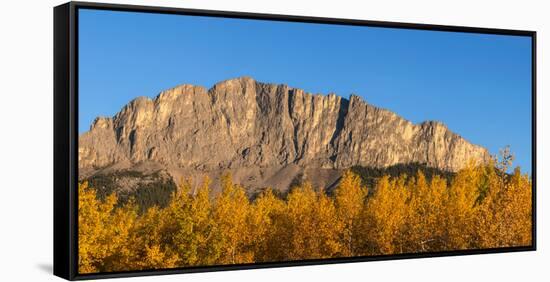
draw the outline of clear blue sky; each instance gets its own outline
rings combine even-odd
[[[516,156],[516,165],[520,165],[524,171],[531,172],[531,40],[527,37],[444,32],[318,24],[281,22],[90,10],[81,10],[79,16],[79,132],[86,132],[96,116],[113,116],[129,101],[138,96],[154,97],[161,91],[183,83],[188,83],[210,87],[218,81],[246,75],[264,82],[284,83],[310,92],[326,94],[332,92],[347,98],[354,92],[371,104],[391,110],[416,124],[425,120],[441,120],[452,130],[471,142],[488,148],[493,155],[508,144]]]

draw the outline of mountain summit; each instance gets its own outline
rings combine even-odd
[[[490,157],[485,148],[470,143],[460,136],[452,132],[443,123],[432,121],[414,124],[392,112],[369,104],[354,94],[349,100],[333,94],[325,95],[312,94],[283,84],[262,83],[248,77],[242,77],[219,82],[209,89],[203,87],[185,84],[162,92],[154,99],[139,97],[130,102],[112,118],[100,117],[95,120],[88,131],[79,137],[79,167],[82,172],[90,174],[105,168],[129,168],[145,164],[151,167],[167,168],[174,176],[195,171],[208,172],[233,170],[244,179],[260,184],[270,184],[267,180],[279,173],[279,178],[290,177],[305,169],[328,170],[340,170],[355,166],[382,168],[398,164],[419,163],[450,172],[458,171],[471,160],[484,161]]]

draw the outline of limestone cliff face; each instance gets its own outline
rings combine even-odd
[[[489,155],[486,149],[468,142],[439,122],[426,122],[416,125],[389,111],[368,104],[356,95],[348,100],[333,94],[325,95],[314,95],[286,85],[262,83],[246,77],[222,81],[210,89],[191,85],[182,85],[163,92],[154,99],[142,97],[133,100],[112,118],[96,118],[89,131],[79,137],[79,168],[96,169],[120,163],[136,164],[144,161],[157,163],[163,166],[187,168],[202,171],[251,167],[257,168],[294,166],[330,169],[342,169],[357,165],[375,167],[383,167],[403,163],[424,163],[432,167],[456,172],[470,160],[483,161],[488,159]]]

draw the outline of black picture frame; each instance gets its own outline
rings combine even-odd
[[[372,261],[449,256],[528,251],[536,251],[536,104],[536,32],[532,31],[421,24],[330,18],[221,11],[160,7],[80,2],[70,2],[54,8],[54,263],[54,275],[70,280],[156,275],[248,269]],[[78,267],[77,185],[78,179],[78,35],[78,12],[81,8],[102,10],[201,16],[279,21],[379,27],[440,31],[525,36],[532,39],[532,102],[531,106],[532,154],[532,246],[421,253],[313,260],[216,266],[207,266],[169,269],[88,274],[78,274]]]

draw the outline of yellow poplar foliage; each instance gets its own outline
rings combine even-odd
[[[136,223],[137,215],[135,205],[131,203],[124,207],[119,208],[115,208],[117,200],[116,196],[112,195],[108,197],[103,201],[97,201],[95,190],[88,188],[87,183],[84,183],[79,186],[78,236],[79,262],[79,271],[83,273],[95,272],[114,271],[125,269],[125,265],[130,265],[127,259],[132,252],[132,248],[128,243],[131,234]]]
[[[235,264],[391,254],[492,248],[530,245],[532,239],[531,178],[517,169],[511,174],[504,173],[509,165],[492,163],[482,166],[471,164],[453,176],[451,181],[436,176],[428,180],[421,172],[411,176],[403,175],[396,177],[383,176],[376,181],[376,185],[368,188],[362,184],[361,178],[350,171],[346,171],[334,191],[316,190],[309,182],[293,187],[286,197],[278,197],[269,188],[250,201],[242,186],[233,183],[230,174],[222,175],[222,191],[214,195],[210,190],[210,180],[206,177],[200,186],[193,187],[190,180],[182,180],[169,205],[164,208],[153,207],[140,214],[134,202],[118,206],[115,194],[99,200],[94,189],[82,182],[79,186],[79,210],[78,225],[79,273],[85,273],[155,269],[208,265]]]
[[[354,250],[355,242],[361,231],[357,229],[358,221],[360,220],[359,216],[362,211],[368,189],[362,186],[360,177],[348,170],[345,172],[339,185],[335,192],[335,202],[337,210],[337,219],[342,225],[340,239],[341,237],[341,245],[343,246],[342,255],[347,257],[356,255]]]
[[[212,249],[211,255],[216,257],[215,263],[220,264],[227,264],[246,263],[253,262],[253,254],[248,245],[250,241],[247,220],[250,210],[250,204],[243,187],[232,184],[231,175],[227,174],[222,177],[222,194],[214,200],[214,204],[211,210],[213,223],[212,226],[213,237],[210,246]]]

